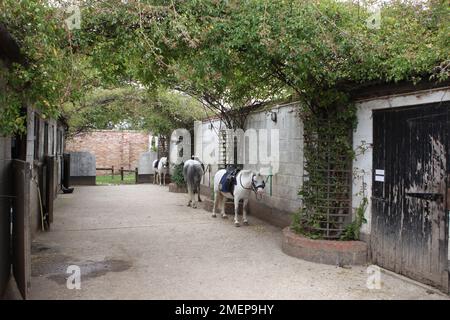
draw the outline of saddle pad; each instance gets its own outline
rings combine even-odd
[[[219,188],[220,191],[233,194],[236,181],[235,177],[237,174],[236,170],[232,169],[234,170],[227,170],[225,174],[222,177],[220,181]]]

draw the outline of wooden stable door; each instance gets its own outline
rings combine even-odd
[[[13,230],[12,234],[13,272],[19,291],[24,299],[28,299],[31,277],[31,240],[30,217],[29,207],[30,205],[30,192],[31,170],[29,164],[22,161],[13,160],[14,197],[13,212]]]
[[[374,263],[424,283],[436,286],[447,292],[448,288],[448,208],[446,204],[447,192],[447,185],[450,162],[448,142],[448,120],[449,102],[373,111],[373,170],[371,244],[371,258]]]

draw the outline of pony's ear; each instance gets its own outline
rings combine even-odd
[[[252,177],[255,176],[253,177],[257,178],[261,177],[261,175],[259,171],[252,171]]]

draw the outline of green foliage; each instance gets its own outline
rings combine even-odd
[[[351,223],[347,225],[344,231],[341,236],[341,240],[359,240],[360,230],[362,224],[367,222],[367,221],[364,216],[365,211],[367,207],[368,201],[368,200],[365,196],[357,209],[356,210],[355,218]]]
[[[69,126],[70,134],[75,134],[93,129],[142,129],[138,126],[135,115],[137,111],[146,106],[147,102],[141,91],[130,86],[121,88],[105,89],[97,88],[88,93],[76,103],[66,103],[63,107],[63,113],[67,118]]]
[[[320,239],[321,237],[321,233],[315,230],[320,226],[316,221],[316,223],[311,223],[307,225],[305,225],[304,221],[304,217],[305,213],[303,208],[302,207],[299,211],[294,213],[291,225],[292,230],[297,233],[303,235],[312,239]]]
[[[109,84],[120,87],[131,82],[137,82],[146,88],[155,89],[160,86],[183,90],[201,102],[205,107],[223,117],[229,126],[240,127],[246,118],[242,107],[295,94],[313,109],[322,103],[323,93],[334,87],[344,93],[355,87],[356,83],[397,81],[406,80],[419,81],[425,76],[438,80],[448,79],[449,69],[448,7],[444,1],[391,1],[382,5],[380,30],[367,28],[366,21],[369,15],[365,6],[350,2],[338,2],[333,0],[279,1],[248,0],[240,2],[224,0],[156,1],[81,1],[82,17],[81,29],[68,31],[63,20],[68,16],[62,11],[67,2],[52,6],[43,0],[5,0],[0,3],[0,23],[4,24],[18,42],[27,62],[2,73],[0,81],[7,87],[0,92],[0,121],[3,134],[24,130],[25,120],[19,109],[28,101],[48,116],[58,116],[64,103],[77,101],[94,86]]]
[[[186,185],[183,174],[183,164],[176,164],[174,167],[174,169],[171,176],[171,181],[175,182],[178,187],[182,187]]]
[[[157,135],[167,135],[177,128],[191,128],[195,120],[201,119],[204,114],[203,110],[198,102],[188,96],[176,91],[160,90],[150,93],[135,86],[127,86],[113,89],[102,89],[98,88],[92,91],[75,104],[71,103],[64,104],[63,114],[67,116],[71,135],[94,129],[124,129],[149,131]]]
[[[14,64],[10,69],[2,69],[1,81],[4,87],[0,92],[1,107],[0,112],[0,134],[9,134],[25,130],[25,115],[20,109],[29,102],[45,116],[55,116],[59,114],[61,104],[73,98],[76,94],[77,89],[81,87],[82,70],[75,68],[75,63],[61,17],[60,12],[47,5],[47,1],[37,0],[2,0],[0,4],[0,23],[4,25],[19,45],[25,60],[24,65]]]
[[[150,94],[149,97],[150,102],[145,109],[142,109],[140,115],[142,128],[147,128],[156,134],[168,135],[175,129],[180,128],[184,128],[188,129],[192,128],[195,120],[199,120],[208,115],[198,101],[181,92],[173,90],[160,90],[155,93]]]

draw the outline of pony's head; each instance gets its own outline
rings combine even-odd
[[[168,162],[167,157],[163,157],[163,159],[162,157],[160,161],[161,163],[163,168],[167,168],[168,166]]]
[[[254,173],[252,176],[252,188],[257,194],[261,194],[264,192],[265,184],[265,180],[261,174],[259,173]]]

